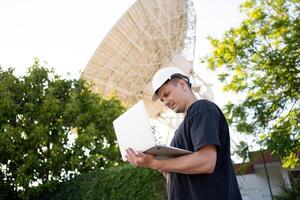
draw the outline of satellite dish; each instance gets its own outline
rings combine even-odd
[[[85,79],[90,81],[94,84],[93,91],[101,94],[107,96],[114,92],[128,107],[134,104],[139,100],[143,99],[151,117],[163,116],[160,114],[165,111],[162,104],[158,102],[154,103],[151,100],[151,80],[156,71],[162,68],[170,65],[179,67],[194,80],[198,81],[198,89],[202,87],[205,83],[197,77],[193,70],[193,64],[195,43],[196,27],[196,17],[193,7],[192,0],[137,0],[123,15],[117,22],[99,45],[89,61],[81,76]]]

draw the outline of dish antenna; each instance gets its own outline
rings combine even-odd
[[[197,75],[193,70],[193,64],[195,45],[196,27],[196,16],[193,7],[192,0],[137,0],[123,15],[117,22],[99,45],[89,61],[81,76],[85,79],[90,81],[94,84],[92,88],[94,92],[107,96],[113,92],[128,106],[135,104],[138,100],[143,99],[147,108],[148,112],[152,118],[163,120],[170,128],[174,128],[174,117],[169,114],[165,115],[165,110],[162,104],[158,102],[153,103],[151,100],[151,80],[155,72],[161,68],[169,66],[175,66],[182,69],[191,79],[197,94],[201,97],[212,99],[213,97],[210,87],[202,80]],[[207,90],[202,91],[203,87]]]

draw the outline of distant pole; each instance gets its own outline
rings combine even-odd
[[[264,169],[266,174],[267,180],[268,185],[271,197],[272,200],[274,199],[271,186],[270,183],[268,171],[266,165],[264,154],[263,150],[260,151],[263,159]]]

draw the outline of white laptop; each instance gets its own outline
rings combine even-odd
[[[113,122],[114,129],[116,134],[119,147],[121,152],[122,158],[125,162],[127,160],[125,156],[127,148],[131,148],[136,151],[141,151],[145,153],[156,155],[156,159],[163,159],[192,153],[193,152],[173,147],[169,147],[162,145],[157,145],[155,139],[154,134],[152,131],[150,123],[148,114],[146,111],[143,101],[139,101],[138,103],[133,106],[115,120]]]

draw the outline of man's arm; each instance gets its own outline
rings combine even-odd
[[[132,149],[126,149],[127,155],[127,159],[133,164],[139,167],[145,167],[154,169],[159,170],[165,172],[174,172],[186,174],[208,174],[213,173],[216,164],[217,154],[215,145],[206,145],[194,153],[186,155],[168,159],[163,160],[159,160],[155,159],[153,155],[151,155],[140,152],[139,151],[136,155]]]

